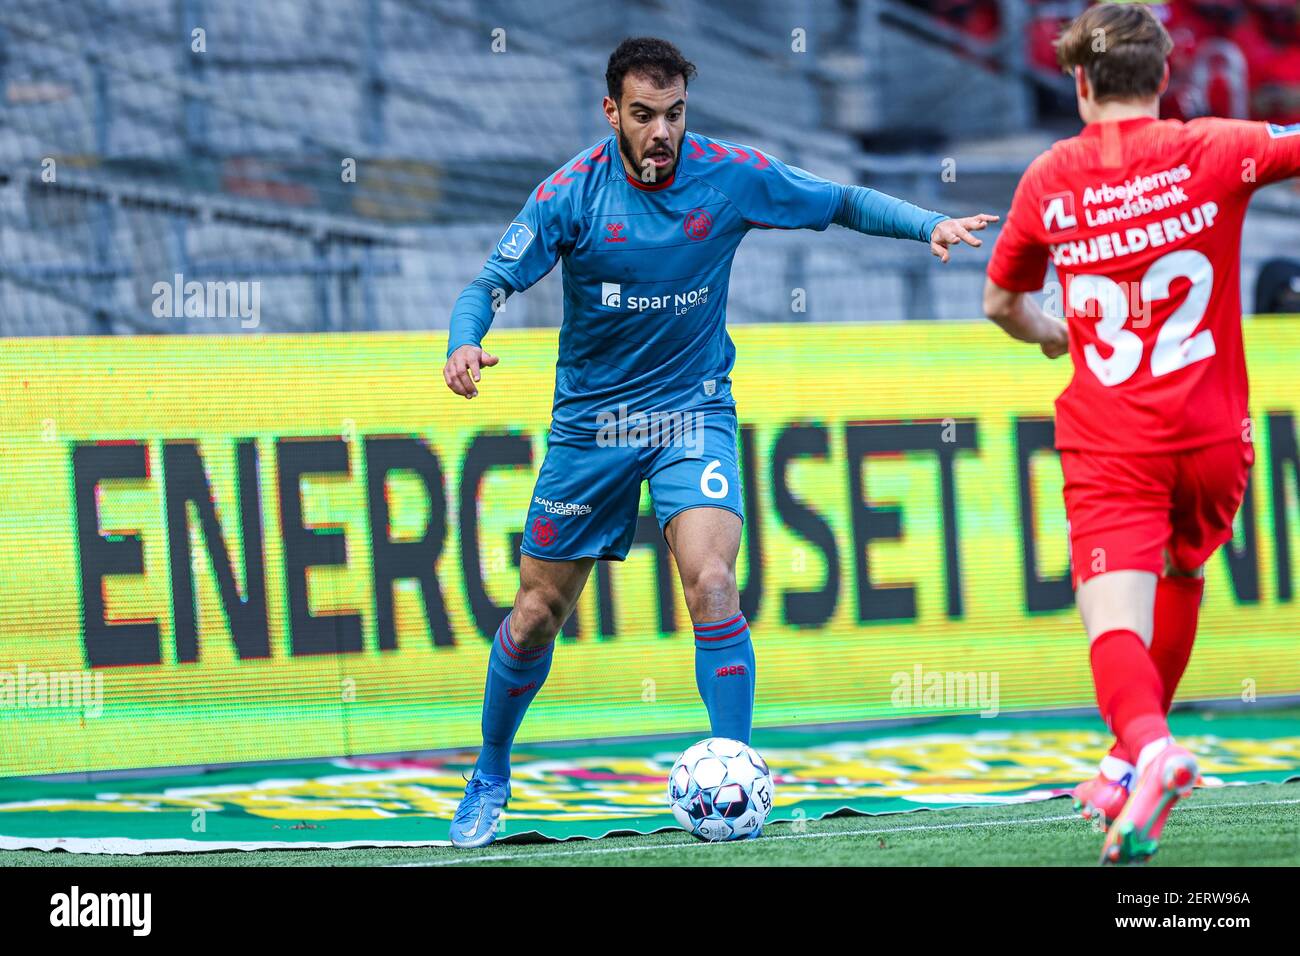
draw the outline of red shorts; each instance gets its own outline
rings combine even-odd
[[[1254,459],[1253,445],[1235,439],[1185,451],[1144,455],[1126,455],[1064,450],[1061,455],[1074,587],[1098,574],[1118,570],[1140,570],[1162,575],[1166,551],[1175,567],[1186,572],[1201,567],[1218,547],[1233,537],[1232,521],[1241,503]]]

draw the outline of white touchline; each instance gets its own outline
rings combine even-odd
[[[580,855],[656,851],[736,845],[746,845],[751,841],[736,841],[724,843],[698,843],[669,845],[657,844],[624,846],[579,850],[566,850],[532,853],[516,853],[487,856],[477,854],[451,859],[391,864],[385,864],[390,867],[420,867],[458,865],[518,859],[527,860]],[[977,821],[965,823],[930,824],[861,830],[844,830],[831,832],[786,834],[760,838],[766,841],[792,840],[855,836],[882,835],[893,833],[1000,826],[1029,825],[1081,819],[1075,814],[1050,817],[996,821]],[[1233,808],[1300,804],[1300,799],[1203,805],[1185,805],[1177,807],[1174,812],[1185,812]]]
[[[411,863],[388,864],[395,867],[413,867],[450,865],[511,859],[529,859],[599,853],[635,852],[640,851],[731,846],[747,844],[751,841],[729,841],[714,843],[699,841],[693,843],[664,845],[656,844],[523,854],[503,854]],[[902,832],[1026,824],[1076,819],[1075,814],[1065,816],[1016,820],[907,826],[865,830],[843,830],[830,832],[786,834],[763,837],[763,841],[825,838],[843,836],[874,835]],[[792,821],[778,821],[785,824]]]

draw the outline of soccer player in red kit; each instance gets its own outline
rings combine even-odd
[[[1039,345],[1049,358],[1070,352],[1075,375],[1056,403],[1056,444],[1061,456],[1073,575],[1101,714],[1118,739],[1097,777],[1075,791],[1086,815],[1099,814],[1109,823],[1101,862],[1140,860],[1154,854],[1168,811],[1193,788],[1198,772],[1194,757],[1171,738],[1166,715],[1190,654],[1204,586],[1203,566],[1215,549],[1229,539],[1253,460],[1240,315],[1239,252],[1245,207],[1256,187],[1300,173],[1300,128],[1209,118],[1185,122],[1158,119],[1159,97],[1168,84],[1169,35],[1151,12],[1142,5],[1104,4],[1090,8],[1068,27],[1057,44],[1059,62],[1074,78],[1084,130],[1038,157],[1025,172],[991,258],[984,297],[985,313],[1015,338]],[[1065,324],[1048,316],[1028,294],[1042,288],[1049,259],[1060,277]]]

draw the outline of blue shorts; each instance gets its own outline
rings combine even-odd
[[[675,420],[649,425],[647,434],[637,435],[634,429],[607,429],[600,434],[560,435],[552,431],[525,524],[521,552],[538,559],[564,561],[587,557],[623,561],[633,541],[639,515],[641,483],[646,480],[661,531],[677,513],[695,507],[719,507],[744,519],[737,452],[737,420],[733,407],[695,409]]]

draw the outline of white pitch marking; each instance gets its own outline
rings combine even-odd
[[[717,844],[701,842],[689,844],[657,844],[529,853],[498,854],[490,856],[475,855],[442,860],[392,864],[385,865],[391,867],[419,867],[457,865],[520,859],[530,860],[592,854],[618,853],[745,844],[750,841],[729,841]],[[1016,820],[920,825],[864,830],[846,830],[822,833],[806,833],[778,835],[761,838],[768,841],[811,839],[850,836],[882,835],[892,833],[1002,826],[1029,825],[1080,819],[1075,813],[1061,816]],[[1175,811],[1187,812],[1202,810],[1300,804],[1300,799],[1176,807]]]
[[[613,853],[747,844],[751,841],[726,841],[715,843],[700,841],[694,843],[625,846],[580,850],[541,852],[533,854],[499,854],[492,856],[476,856],[444,860],[394,864],[387,865],[396,867],[414,867],[451,865],[523,858],[532,859],[596,853]],[[993,821],[908,826],[866,830],[842,830],[833,832],[787,834],[762,837],[764,841],[825,838],[844,836],[871,835],[913,831],[1012,825],[1060,821],[1076,819],[1076,815],[1021,820]],[[778,821],[784,823],[793,821]]]

